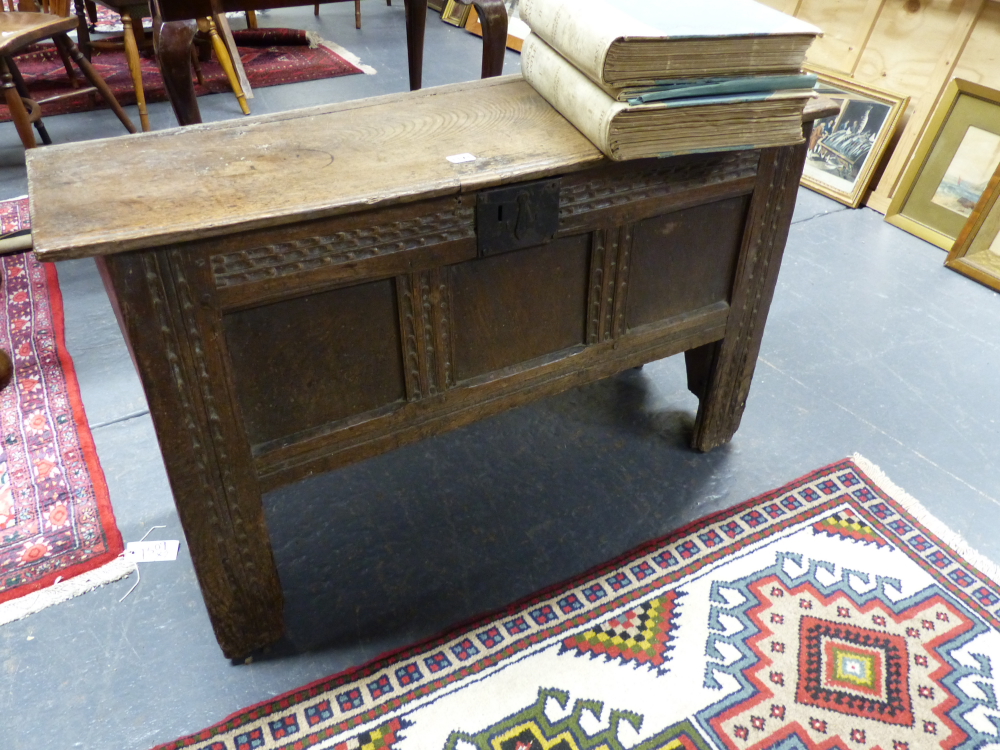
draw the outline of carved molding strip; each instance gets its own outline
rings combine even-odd
[[[623,334],[625,330],[625,309],[633,234],[633,226],[629,224],[620,227],[595,231],[592,236],[588,328],[588,343],[594,344],[613,339]]]
[[[588,212],[682,192],[697,187],[712,185],[755,176],[759,157],[759,151],[736,151],[709,158],[699,159],[638,173],[627,177],[618,172],[601,174],[581,182],[574,182],[571,177],[564,177],[560,196],[560,218],[564,219]]]
[[[237,286],[387,254],[407,251],[451,241],[475,237],[474,207],[468,206],[415,218],[321,236],[271,244],[212,256],[211,261],[216,284],[220,288]]]
[[[396,278],[407,394],[408,400],[413,401],[442,392],[453,385],[450,345],[450,311],[448,287],[442,269],[432,269],[427,271],[400,276]]]

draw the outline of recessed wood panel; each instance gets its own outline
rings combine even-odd
[[[658,321],[720,301],[729,301],[737,257],[740,249],[748,199],[740,197],[683,210],[639,222],[635,227],[626,320],[628,328]]]
[[[584,234],[554,241],[546,245],[468,262],[450,267],[454,317],[454,354],[456,379],[463,380],[584,343],[586,332],[586,316],[590,235]]]
[[[227,315],[224,320],[236,389],[250,441],[253,445],[271,441],[376,409],[406,397],[394,281],[384,280],[325,292]]]

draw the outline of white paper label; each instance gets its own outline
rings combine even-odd
[[[464,163],[473,161],[477,160],[475,156],[469,153],[463,153],[446,157],[449,162],[456,164]]]
[[[164,540],[160,541],[144,541],[127,543],[124,558],[129,561],[134,562],[173,561],[177,558],[180,541],[176,540]]]

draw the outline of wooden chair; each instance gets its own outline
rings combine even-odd
[[[0,86],[20,138],[25,148],[34,148],[37,144],[31,127],[34,122],[44,143],[51,142],[41,123],[41,106],[48,102],[95,92],[99,93],[130,133],[135,133],[136,129],[103,79],[82,53],[77,45],[67,36],[67,32],[77,29],[79,19],[69,14],[69,0],[43,0],[43,9],[40,13],[32,0],[21,0],[17,10],[0,12]],[[65,64],[71,69],[71,61],[76,63],[91,86],[36,102],[32,100],[12,58],[28,46],[46,39],[51,39]]]
[[[141,127],[144,132],[151,131],[141,70],[140,48],[146,44],[146,37],[141,20],[153,14],[148,0],[95,0],[99,4],[116,12],[122,17],[123,33],[120,40],[104,40],[90,42],[88,37],[88,43],[95,48],[124,48],[127,62],[135,91]],[[211,40],[212,46],[232,88],[243,113],[249,115],[250,109],[227,46],[218,33],[219,19],[208,17],[198,21],[199,27]],[[82,5],[78,5],[78,14],[81,18],[81,25],[86,26],[87,21]]]
[[[361,18],[361,7],[360,0],[353,0],[355,9],[355,21],[356,29],[361,29],[362,25]],[[318,3],[314,5],[314,16],[320,16],[320,4]],[[386,0],[386,5],[391,6],[391,0]],[[330,1],[350,1],[348,0],[327,0]]]

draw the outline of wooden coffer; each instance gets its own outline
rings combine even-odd
[[[235,394],[263,489],[356,460],[532,399],[723,338],[760,152],[742,151],[610,165],[515,185],[406,204],[213,241],[209,259],[217,291]],[[533,242],[531,231],[548,223],[544,238]],[[514,198],[496,206],[495,191]],[[539,189],[548,189],[550,201],[537,200]]]

